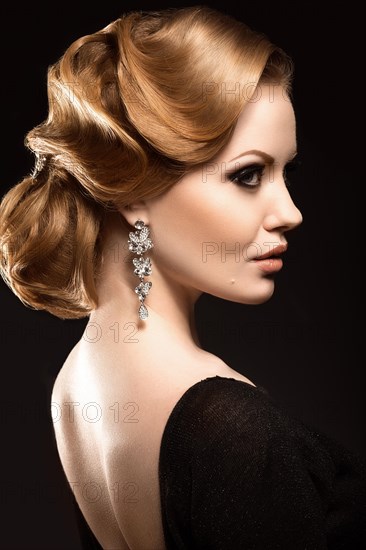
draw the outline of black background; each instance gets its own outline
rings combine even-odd
[[[297,115],[299,148],[303,163],[291,189],[295,201],[302,211],[305,223],[289,237],[290,245],[285,268],[277,278],[275,296],[262,306],[243,306],[205,295],[197,303],[197,323],[203,346],[258,384],[263,385],[282,406],[311,426],[335,438],[351,450],[366,457],[365,420],[365,383],[362,354],[356,359],[362,338],[360,325],[356,318],[364,277],[360,262],[363,241],[356,207],[363,176],[363,145],[356,133],[362,133],[363,89],[361,77],[361,14],[355,2],[347,2],[347,6],[318,9],[319,3],[297,2],[290,7],[282,1],[231,4],[211,1],[205,4],[227,12],[266,34],[292,56],[295,62],[294,104]],[[50,408],[50,393],[53,381],[68,353],[80,337],[87,321],[62,321],[44,312],[29,310],[1,281],[0,292],[2,461],[0,487],[3,510],[0,548],[80,549],[68,493],[54,442]],[[97,30],[130,9],[159,9],[173,6],[168,2],[117,2],[105,1],[95,6],[52,2],[52,11],[43,9],[34,3],[3,5],[1,38],[2,106],[2,148],[0,171],[1,196],[33,167],[33,159],[23,145],[24,134],[47,116],[46,70],[74,39]],[[197,3],[182,2],[181,7]]]

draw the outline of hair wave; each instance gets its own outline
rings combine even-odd
[[[156,197],[171,187],[190,169],[208,161],[227,143],[240,113],[255,92],[259,82],[269,81],[281,84],[289,91],[293,65],[286,54],[263,35],[253,31],[244,24],[210,8],[198,6],[193,8],[171,9],[155,12],[133,12],[125,14],[100,31],[76,40],[48,71],[48,119],[27,133],[26,144],[35,154],[36,164],[34,172],[8,191],[0,204],[0,271],[4,280],[26,306],[45,310],[63,319],[85,317],[99,305],[95,283],[102,261],[103,245],[101,236],[104,219],[109,212],[138,200]]]

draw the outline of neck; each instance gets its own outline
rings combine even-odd
[[[144,280],[152,282],[152,287],[145,301],[149,315],[147,319],[143,321],[138,318],[139,299],[133,288],[139,283],[139,279],[133,273],[132,254],[127,252],[127,243],[129,230],[133,230],[124,225],[118,215],[112,215],[109,222],[104,231],[103,261],[101,274],[97,283],[98,307],[90,314],[90,321],[98,323],[112,323],[118,322],[121,327],[129,323],[133,323],[138,331],[138,341],[146,340],[173,339],[189,348],[202,349],[198,339],[194,316],[194,306],[201,292],[195,289],[184,287],[171,276],[159,270],[152,260],[153,266],[152,274]]]

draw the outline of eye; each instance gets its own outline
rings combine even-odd
[[[301,161],[297,158],[294,159],[288,163],[286,165],[283,171],[283,176],[285,183],[287,187],[290,187],[291,183],[289,178],[289,174],[294,173],[299,166],[301,165]]]
[[[251,188],[255,188],[259,186],[261,182],[264,170],[264,165],[257,164],[253,164],[233,173],[229,175],[229,179],[236,184],[242,187]]]

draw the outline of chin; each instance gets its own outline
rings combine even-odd
[[[209,294],[228,301],[248,305],[257,305],[265,303],[273,296],[275,288],[274,278],[270,276],[266,276],[255,280],[251,279],[244,281],[232,280],[233,284],[227,283],[223,286],[216,285],[211,287],[205,286],[200,287],[200,292]]]
[[[265,303],[270,300],[270,299],[273,295],[274,292],[272,291],[271,293],[267,293],[267,295],[259,297],[256,298],[251,301],[246,301],[245,303],[249,305],[259,305]]]
[[[262,281],[262,285],[255,285],[255,287],[250,289],[246,288],[246,292],[239,292],[240,288],[232,288],[230,293],[228,292],[208,292],[207,290],[203,291],[208,293],[228,301],[239,303],[247,305],[257,305],[262,304],[268,301],[272,296],[274,292],[275,287],[273,279],[267,279],[266,281]]]
[[[273,280],[267,279],[266,284],[260,289],[254,288],[252,293],[248,292],[245,296],[238,296],[237,302],[249,305],[257,305],[262,304],[268,301],[272,297],[274,293],[275,287]]]

